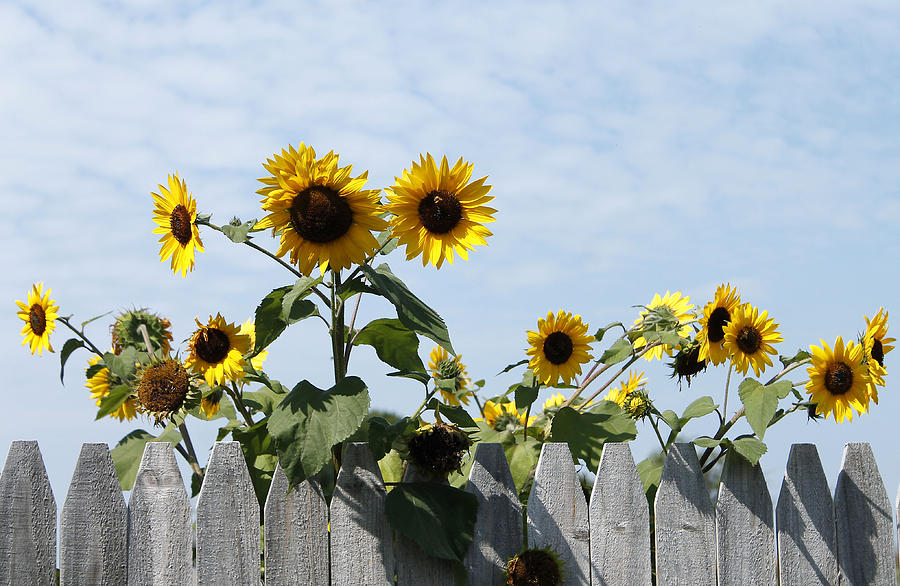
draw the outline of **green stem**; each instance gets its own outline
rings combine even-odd
[[[639,352],[635,354],[611,377],[586,400],[582,404],[577,407],[577,410],[581,410],[597,397],[604,391],[620,376],[632,365],[658,343],[655,342],[645,347]]]
[[[231,390],[227,387],[223,387],[232,399],[234,402],[236,407],[241,414],[249,428],[253,426],[254,422],[242,399],[242,394],[234,381],[231,381]]]
[[[332,318],[332,344],[334,357],[334,368],[335,384],[338,384],[346,376],[346,366],[344,363],[344,305],[336,292],[341,285],[340,270],[332,270],[332,281],[330,286]]]
[[[349,357],[352,350],[353,344],[359,332],[355,333],[353,331],[362,296],[362,293],[356,295],[356,298],[348,329],[348,333],[349,335],[345,345],[344,356],[345,363],[349,363]]]
[[[660,444],[664,452],[666,452],[666,445],[661,436],[657,423],[652,416],[648,418],[654,430]]]
[[[724,393],[723,406],[722,410],[725,415],[727,415],[727,411],[728,393],[730,384],[730,380],[733,369],[733,363],[729,363],[729,368],[728,373],[726,379],[726,383]]]
[[[530,416],[531,408],[534,403],[530,403],[527,407],[525,420],[523,426],[523,440],[527,440],[527,436],[528,422]]]
[[[428,391],[426,390],[426,394],[425,398],[414,414],[410,419],[414,421],[418,418],[422,411],[424,411],[426,406],[429,401],[434,395],[437,391],[439,389],[435,386],[434,390]]]
[[[102,358],[104,355],[83,333],[75,328],[69,323],[68,318],[64,317],[59,317],[58,320],[65,325],[79,337],[89,348],[93,352]]]
[[[745,411],[743,405],[726,424],[722,425],[713,438],[714,439],[722,439],[727,432],[744,414]],[[711,454],[714,448],[707,448],[701,457],[699,462],[702,467]]]
[[[178,427],[186,446],[187,454],[187,461],[194,473],[203,478],[203,472],[199,464],[186,423],[187,422],[182,422]]]

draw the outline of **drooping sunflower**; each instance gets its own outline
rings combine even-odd
[[[468,405],[471,393],[470,386],[470,380],[467,375],[465,366],[461,361],[461,355],[451,357],[444,347],[437,346],[430,353],[429,369],[435,381],[443,379],[456,378],[456,393],[443,388],[438,388],[445,403],[457,407],[461,404]]]
[[[428,152],[417,164],[414,160],[409,170],[404,170],[401,177],[395,177],[395,184],[386,190],[389,202],[386,207],[392,213],[391,232],[405,246],[408,260],[422,254],[423,267],[430,263],[439,269],[445,259],[452,264],[455,253],[465,260],[475,245],[487,245],[486,238],[492,234],[483,224],[494,221],[492,215],[497,211],[485,205],[495,198],[487,195],[492,186],[484,184],[486,176],[470,182],[474,166],[460,158],[451,169],[445,155],[439,166]]]
[[[807,370],[810,380],[806,385],[807,393],[811,395],[810,402],[816,404],[816,414],[826,416],[833,412],[836,422],[841,423],[844,419],[852,420],[852,406],[860,414],[867,412],[869,407],[869,387],[871,383],[866,363],[863,359],[863,348],[852,341],[847,341],[846,346],[839,335],[832,350],[826,342],[822,339],[822,347],[811,345],[812,365]]]
[[[527,339],[530,346],[525,353],[531,357],[529,364],[539,382],[553,387],[560,379],[568,385],[575,376],[581,374],[581,364],[588,362],[593,357],[588,354],[590,348],[589,343],[595,340],[593,336],[587,334],[588,325],[582,323],[580,316],[559,310],[555,316],[552,312],[548,312],[546,319],[538,319],[538,331],[527,331]]]
[[[735,371],[743,375],[751,365],[756,376],[760,376],[761,372],[773,364],[768,355],[778,353],[771,345],[784,340],[777,330],[778,324],[768,317],[767,310],[760,314],[758,309],[748,303],[739,307],[734,313],[730,322],[723,328],[724,334],[724,351],[730,355]]]
[[[104,367],[96,372],[86,380],[85,385],[90,391],[90,395],[91,399],[95,400],[96,405],[100,406],[102,399],[110,393],[110,373],[109,369]],[[109,417],[116,418],[120,421],[135,419],[137,413],[136,409],[138,404],[135,397],[131,396],[116,410],[108,414]],[[93,356],[88,361],[88,366],[86,372],[100,361],[100,356]]]
[[[57,312],[59,307],[54,305],[55,301],[50,298],[51,289],[49,287],[43,292],[43,283],[38,283],[33,285],[27,296],[27,303],[15,301],[20,310],[16,314],[26,323],[22,328],[21,333],[24,337],[21,345],[30,344],[30,350],[33,355],[36,351],[40,356],[45,348],[53,352],[49,337],[56,327],[55,321],[58,316]]]
[[[195,320],[198,327],[189,341],[189,355],[184,364],[194,373],[203,376],[210,388],[229,380],[236,381],[244,376],[245,355],[248,351],[250,344],[249,336],[241,333],[233,323],[228,323],[218,312],[215,318],[211,316],[206,326]]]
[[[513,401],[502,403],[498,403],[488,400],[483,406],[484,419],[479,418],[474,421],[484,421],[494,429],[499,431],[506,430],[512,430],[525,425],[527,412],[525,409],[518,411]],[[529,427],[537,418],[537,416],[532,416],[527,419]]]
[[[167,355],[171,352],[173,337],[170,320],[151,312],[145,308],[124,311],[118,315],[110,328],[112,341],[112,352],[119,355],[125,347],[133,346],[142,351],[148,351],[141,329],[142,325],[146,326],[150,342],[154,350],[161,349],[161,355]]]
[[[626,402],[626,398],[633,393],[644,390],[647,382],[644,373],[631,370],[627,380],[621,382],[619,387],[610,389],[604,399],[615,402],[624,409]]]
[[[882,306],[871,320],[866,316],[864,316],[867,325],[866,330],[862,338],[862,343],[864,354],[864,360],[867,364],[872,384],[870,388],[870,398],[878,405],[878,399],[877,386],[885,386],[884,376],[888,375],[884,361],[885,355],[895,347],[890,345],[896,339],[887,337],[888,323],[887,324],[888,314]]]
[[[703,315],[700,319],[701,330],[697,337],[700,341],[699,360],[707,360],[716,366],[728,360],[728,355],[724,348],[724,326],[730,322],[734,313],[741,304],[739,292],[729,284],[723,284],[718,287],[713,300],[706,304],[703,309]]]
[[[193,270],[195,251],[205,252],[199,234],[199,230],[195,222],[197,217],[196,202],[188,192],[185,181],[176,173],[168,176],[168,189],[160,184],[160,194],[152,193],[155,204],[153,221],[158,225],[152,233],[163,234],[159,241],[162,245],[160,252],[161,263],[171,256],[171,268],[176,275],[180,270],[183,278]]]
[[[256,192],[263,196],[262,209],[270,213],[256,224],[257,229],[271,228],[273,236],[280,232],[280,244],[276,254],[279,258],[290,251],[290,259],[304,275],[309,275],[317,265],[324,272],[329,267],[338,269],[361,263],[378,248],[378,242],[371,232],[386,230],[387,222],[378,216],[384,211],[379,200],[379,190],[363,190],[367,177],[367,171],[353,179],[351,175],[352,165],[339,167],[339,156],[332,151],[318,159],[313,148],[300,143],[297,149],[292,146],[269,159],[262,165],[272,176],[258,179],[266,186]]]
[[[203,412],[208,420],[214,417],[219,412],[221,405],[221,401],[224,393],[221,389],[217,389],[206,396],[201,398],[200,406],[201,412]]]
[[[682,338],[689,337],[692,330],[689,324],[695,317],[692,312],[694,305],[690,303],[690,297],[682,294],[679,290],[674,293],[667,292],[663,297],[656,293],[647,308],[640,312],[639,317],[635,320],[634,325],[642,325],[648,317],[654,314],[654,310],[658,310],[662,308],[668,309],[681,326],[677,331]],[[645,360],[662,359],[664,352],[671,357],[673,349],[670,345],[660,344],[650,349],[644,356]],[[645,346],[648,340],[641,336],[635,339],[633,345],[636,350]]]
[[[184,405],[192,391],[189,375],[183,364],[178,359],[166,358],[157,362],[153,362],[142,369],[139,375],[139,385],[137,391],[137,395],[142,411],[154,418],[157,425],[161,425],[164,420],[170,417]]]

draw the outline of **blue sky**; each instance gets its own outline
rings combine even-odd
[[[189,337],[195,318],[220,312],[231,321],[244,321],[267,292],[290,281],[283,269],[213,233],[203,233],[206,250],[187,280],[174,276],[158,258],[150,192],[176,169],[214,222],[261,217],[256,190],[265,157],[301,140],[323,152],[333,149],[358,171],[369,169],[370,186],[386,187],[423,152],[474,161],[476,176],[488,175],[498,211],[491,240],[464,262],[436,270],[389,256],[392,268],[444,317],[471,376],[499,393],[517,378],[494,373],[525,356],[525,332],[550,310],[578,312],[593,328],[618,320],[629,322],[654,293],[681,290],[700,307],[727,281],[781,324],[783,355],[839,335],[853,339],[880,305],[897,310],[896,231],[900,215],[899,9],[895,3],[758,2],[750,6],[614,2],[552,6],[535,3],[275,3],[78,2],[40,2],[0,4],[0,194],[6,211],[0,218],[6,312],[0,314],[3,371],[8,373],[0,447],[15,439],[39,439],[58,502],[62,502],[81,441],[118,442],[134,425],[93,421],[95,410],[81,377],[86,354],[73,356],[64,388],[59,384],[58,355],[31,356],[21,344],[15,306],[34,281],[50,286],[62,312],[83,320],[105,312],[147,306],[173,320],[176,341]],[[790,442],[815,442],[833,485],[845,442],[870,441],[893,500],[900,478],[894,447],[898,401],[891,375],[878,405],[851,424],[808,423],[803,415],[784,421],[766,436],[769,452],[762,461],[769,484],[779,486]],[[328,387],[329,347],[320,323],[296,325],[271,348],[268,372],[289,385],[303,378]],[[384,377],[387,371],[367,349],[354,354],[351,371],[367,380],[376,407],[410,412],[420,400],[418,384]],[[726,370],[714,369],[680,393],[661,366],[649,365],[650,392],[660,407],[680,409],[702,393],[720,399]],[[641,458],[652,450],[652,430],[644,429],[632,450]],[[362,319],[389,314],[389,306],[366,300]],[[197,443],[210,444],[216,427],[195,424]],[[87,331],[105,345],[106,325],[97,321]],[[713,432],[711,422],[687,429],[697,435]],[[66,338],[59,328],[52,342],[59,349]]]

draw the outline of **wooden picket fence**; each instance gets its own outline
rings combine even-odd
[[[667,457],[655,503],[655,563],[658,585],[843,584],[897,586],[892,508],[869,444],[847,445],[833,499],[814,444],[793,445],[775,511],[761,470],[736,457],[727,459],[716,505],[712,505],[692,444],[675,444]],[[239,443],[222,441],[214,446],[196,506],[196,537],[193,530],[190,501],[169,443],[147,443],[127,506],[117,480],[106,444],[83,444],[59,523],[60,584],[260,584],[260,511]],[[501,444],[477,444],[467,489],[480,502],[475,534],[465,563],[470,584],[501,584],[504,562],[521,549],[525,532],[529,546],[553,548],[565,562],[565,584],[642,585],[651,584],[650,512],[628,444],[606,444],[590,500],[585,500],[567,444],[544,444],[528,503],[525,521]],[[283,471],[277,469],[265,507],[265,584],[394,584],[454,585],[450,564],[424,556],[416,543],[393,534],[383,514],[386,493],[378,467],[365,443],[347,445],[330,510],[317,484],[306,482],[290,491]],[[57,510],[37,442],[13,441],[0,480],[0,584],[56,584]]]

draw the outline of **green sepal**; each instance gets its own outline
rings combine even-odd
[[[613,365],[623,361],[632,356],[634,351],[631,342],[625,338],[619,338],[601,355],[600,360],[603,364]]]
[[[477,426],[469,413],[461,406],[453,406],[442,403],[433,397],[427,404],[427,409],[436,410],[445,418],[461,428],[476,428]]]
[[[418,354],[419,341],[417,335],[405,326],[399,319],[384,318],[374,320],[365,326],[357,335],[354,341],[354,345],[368,345],[374,348],[379,359],[399,371],[424,371],[425,367]]]
[[[553,418],[551,425],[551,441],[567,442],[574,457],[585,460],[590,470],[597,470],[604,443],[630,441],[637,436],[636,422],[628,416],[617,403],[602,399],[598,404],[588,410],[579,412],[570,407],[562,407]]]
[[[114,412],[127,401],[132,394],[132,390],[130,386],[125,384],[121,384],[111,388],[109,393],[101,399],[98,411],[95,420],[98,420]]]
[[[752,429],[759,439],[763,439],[768,426],[777,410],[779,400],[785,398],[791,391],[792,385],[790,381],[779,381],[766,386],[751,378],[747,378],[741,382],[738,391],[741,400],[744,406],[745,416]]]
[[[174,425],[168,425],[161,434],[157,437],[142,429],[137,429],[123,437],[110,452],[116,471],[120,486],[123,491],[132,490],[137,472],[142,458],[145,446],[149,442],[170,442],[174,447],[180,443],[182,436]]]
[[[63,385],[64,383],[64,368],[67,361],[72,352],[79,348],[84,348],[85,344],[82,340],[74,338],[69,338],[65,343],[60,352],[60,380]]]

